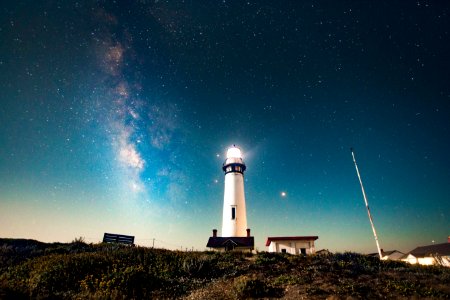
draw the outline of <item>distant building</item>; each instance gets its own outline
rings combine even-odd
[[[405,256],[405,254],[397,250],[383,251],[385,250],[381,249],[382,259],[383,260],[401,260],[401,258]],[[377,253],[371,253],[367,255],[379,258],[379,254]]]
[[[322,249],[317,251],[316,250],[315,254],[320,255],[328,255],[333,253],[331,252],[327,249]]]
[[[431,245],[418,247],[403,256],[401,260],[407,262],[411,264],[432,265],[440,265],[450,267],[450,242],[446,243],[436,244]]]
[[[268,252],[287,253],[296,255],[301,254],[306,255],[315,254],[315,247],[314,243],[318,238],[318,236],[287,236],[283,237],[267,237],[266,247],[268,247]]]

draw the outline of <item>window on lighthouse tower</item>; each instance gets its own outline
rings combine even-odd
[[[236,219],[236,207],[232,207],[231,210],[231,219],[234,220]]]

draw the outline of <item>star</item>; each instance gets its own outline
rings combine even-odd
[[[347,226],[342,222],[330,229],[325,219],[365,218],[365,210],[353,207],[362,204],[360,191],[348,148],[353,145],[358,149],[358,163],[370,197],[376,224],[383,221],[385,229],[398,226],[397,236],[394,247],[405,252],[420,241],[445,242],[448,235],[448,227],[450,164],[448,136],[450,111],[448,85],[450,62],[447,58],[450,20],[447,15],[449,4],[437,3],[428,7],[420,1],[420,9],[382,0],[372,5],[339,3],[312,5],[297,1],[288,6],[273,1],[268,5],[251,4],[234,9],[231,3],[219,6],[212,2],[194,3],[155,1],[136,1],[125,14],[119,1],[86,5],[63,4],[52,22],[41,22],[53,8],[51,1],[29,2],[29,14],[20,14],[20,1],[4,1],[11,22],[5,24],[8,34],[0,51],[0,88],[2,95],[0,138],[0,221],[22,226],[0,226],[0,236],[32,236],[40,240],[67,239],[67,234],[93,236],[109,229],[97,225],[116,219],[122,234],[130,233],[143,240],[156,231],[174,244],[189,235],[194,246],[202,250],[209,231],[204,226],[219,226],[221,221],[226,147],[236,141],[251,152],[244,160],[247,168],[244,178],[247,209],[254,212],[247,225],[260,234],[254,240],[264,250],[265,226],[274,227],[282,234],[307,223],[320,238],[320,247],[340,251],[374,252],[374,242],[360,226]],[[314,203],[309,213],[297,218],[297,209],[282,211],[290,221],[288,225],[264,218],[276,209],[277,199],[291,208]],[[401,205],[389,212],[382,209],[392,197],[399,203],[408,203],[408,213],[401,214]],[[425,230],[418,237],[411,226],[419,213]],[[71,219],[48,229],[46,218]],[[82,17],[90,26],[72,26],[71,21]],[[32,214],[31,203],[38,203],[44,214]],[[383,14],[383,18],[360,22],[373,14]],[[54,200],[61,204],[61,210],[53,214]],[[344,233],[342,240],[326,239]],[[388,233],[380,227],[380,241]],[[4,206],[5,199],[16,204]],[[399,192],[406,190],[415,197]],[[88,214],[82,214],[91,203]],[[197,216],[207,206],[208,211]],[[405,17],[398,23],[398,15]]]

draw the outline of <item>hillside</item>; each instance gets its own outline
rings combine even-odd
[[[184,252],[109,244],[87,244],[80,240],[67,244],[58,243],[48,244],[32,240],[8,239],[0,239],[0,299],[48,298],[79,299],[85,298],[98,299],[111,298],[115,299],[170,298],[193,299],[239,299],[252,298],[315,299],[382,298],[450,298],[450,268],[412,266],[399,262],[379,261],[378,259],[354,253],[341,253],[322,256],[310,256],[306,257],[264,253],[253,255],[238,253]]]

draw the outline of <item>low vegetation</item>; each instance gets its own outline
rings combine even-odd
[[[40,299],[44,298],[61,299],[154,299],[162,298],[207,299],[237,299],[260,298],[308,299],[387,298],[450,298],[450,269],[442,267],[411,266],[401,262],[387,261],[354,253],[342,253],[325,255],[295,256],[262,252],[255,255],[241,253],[185,252],[110,244],[87,244],[80,238],[68,244],[57,243],[47,244],[31,240],[0,239],[0,299]]]

